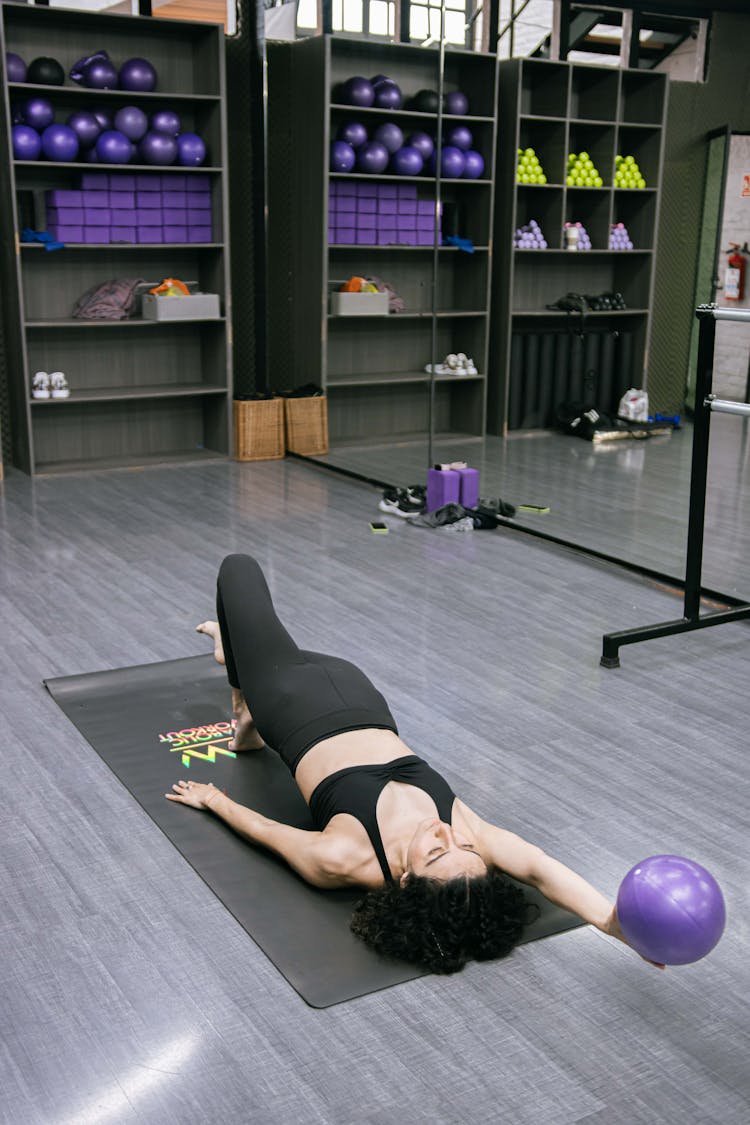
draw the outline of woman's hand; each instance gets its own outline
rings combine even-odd
[[[180,780],[172,786],[174,792],[165,794],[167,799],[181,803],[197,809],[205,809],[210,807],[211,801],[222,792],[211,783],[206,784],[192,781]]]
[[[621,941],[631,948],[630,944],[622,931],[617,913],[616,907],[613,907],[610,915],[602,928],[603,932]],[[645,961],[659,969],[664,969],[665,965],[651,960],[639,954]]]

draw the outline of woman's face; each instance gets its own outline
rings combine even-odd
[[[409,874],[445,881],[461,876],[475,877],[486,874],[488,868],[477,851],[475,842],[459,830],[444,822],[434,818],[422,822],[418,827],[407,849],[407,869],[402,878],[402,883]]]

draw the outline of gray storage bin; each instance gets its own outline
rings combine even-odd
[[[147,293],[142,297],[142,315],[144,319],[157,320],[178,320],[216,318],[220,317],[220,304],[218,294],[204,293],[191,294],[187,296],[160,296]]]

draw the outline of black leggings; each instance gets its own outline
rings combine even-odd
[[[263,572],[255,559],[236,553],[225,558],[220,568],[217,586],[217,610],[230,686],[241,690],[262,739],[279,753],[293,774],[305,752],[322,739],[353,729],[376,728],[398,731],[385,699],[358,667],[340,658],[299,649],[277,617]]]

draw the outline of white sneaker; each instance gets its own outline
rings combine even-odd
[[[69,397],[70,391],[65,375],[61,370],[50,374],[49,378],[51,389],[51,397],[55,399],[61,399]]]
[[[32,384],[32,394],[35,399],[50,399],[50,382],[49,375],[43,371],[37,371],[33,377]]]

